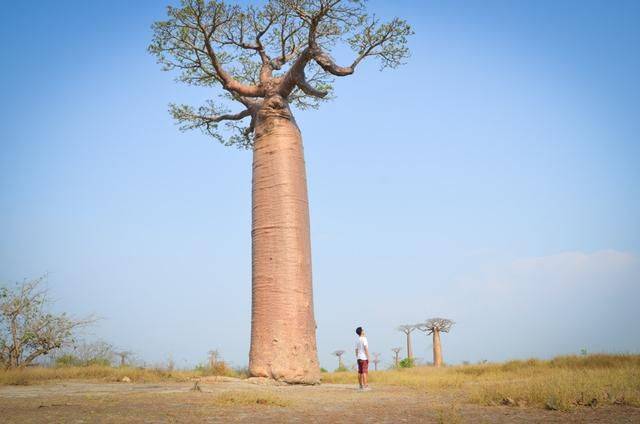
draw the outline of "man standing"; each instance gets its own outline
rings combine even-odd
[[[361,327],[357,327],[356,332],[358,338],[356,342],[356,347],[355,352],[357,360],[358,366],[358,375],[359,385],[361,390],[370,390],[368,384],[368,365],[369,359],[368,342],[364,331]]]

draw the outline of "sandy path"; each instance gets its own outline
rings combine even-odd
[[[461,400],[465,394],[448,392],[427,393],[399,387],[377,386],[370,392],[358,392],[354,386],[331,384],[316,386],[262,386],[241,381],[201,382],[202,392],[190,391],[194,383],[171,383],[149,384],[75,382],[54,383],[32,386],[0,386],[0,423],[48,423],[52,422],[77,423],[116,423],[199,422],[330,423],[412,423],[449,422],[498,423],[502,422],[561,423],[571,422],[610,423],[640,423],[640,408],[619,407],[582,408],[570,413],[548,411],[532,408],[502,407],[487,407],[466,404]],[[222,405],[216,400],[223,395],[233,397],[240,394],[283,400],[287,406],[277,406],[257,404],[238,404]]]

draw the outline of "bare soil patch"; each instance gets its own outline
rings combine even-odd
[[[337,384],[325,384],[318,386],[274,386],[253,384],[240,380],[217,381],[210,379],[199,382],[200,391],[193,391],[194,382],[136,383],[56,382],[31,386],[0,386],[0,416],[3,423],[42,423],[59,422],[94,423],[128,422],[137,423],[164,422],[176,423],[189,422],[258,422],[262,423],[303,422],[359,423],[376,422],[384,423],[443,422],[504,423],[508,422],[553,423],[580,422],[603,423],[640,423],[640,408],[624,406],[583,407],[570,412],[547,411],[537,408],[471,405],[465,402],[465,392],[441,391],[427,392],[409,388],[390,386],[374,386],[371,392],[358,392],[355,385]]]

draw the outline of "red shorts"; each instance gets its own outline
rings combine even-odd
[[[357,361],[358,365],[358,373],[361,374],[368,373],[368,365],[369,361],[367,360],[362,360],[358,359]]]

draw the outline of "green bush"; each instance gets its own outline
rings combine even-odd
[[[413,368],[415,364],[415,362],[413,358],[406,358],[402,360],[399,363],[400,368]]]
[[[328,370],[322,367],[320,368],[320,372],[325,373],[329,372],[328,371]]]

